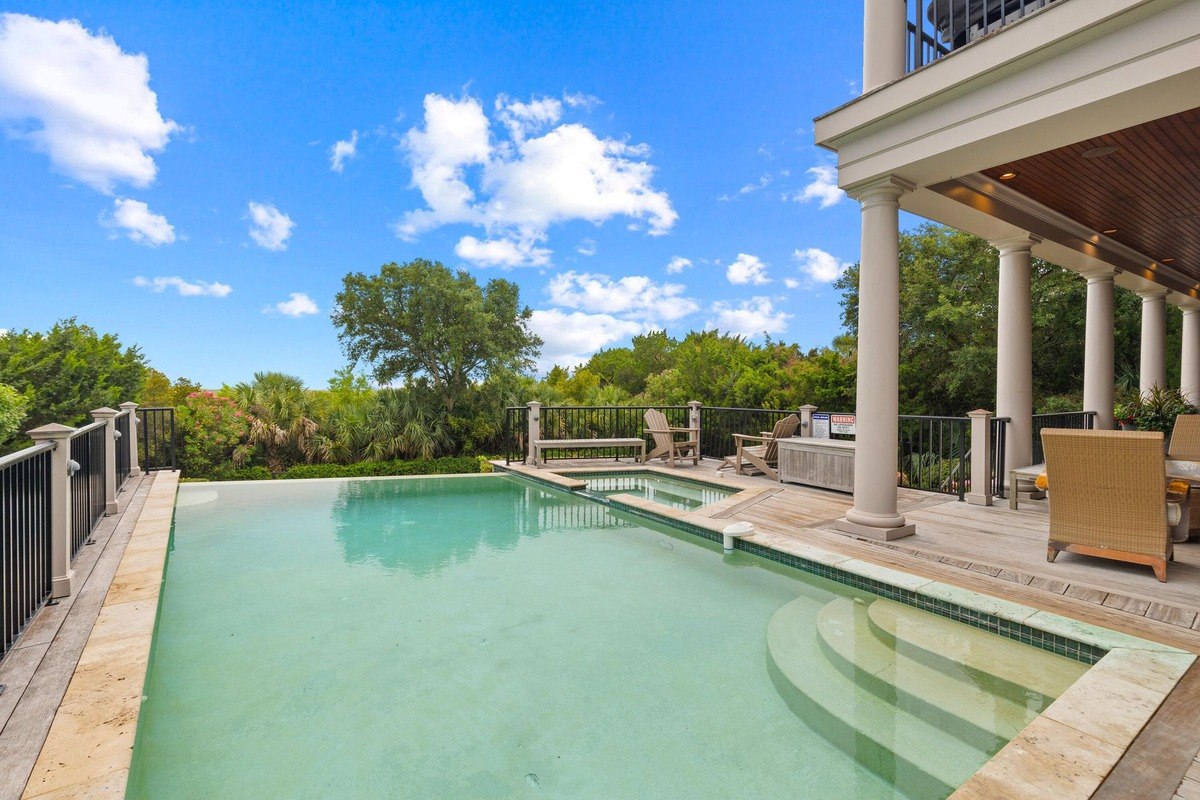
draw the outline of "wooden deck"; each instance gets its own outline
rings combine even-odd
[[[899,510],[918,527],[916,535],[888,543],[859,538],[833,529],[833,522],[851,508],[852,498],[846,494],[734,475],[728,470],[718,472],[719,461],[705,458],[699,466],[677,466],[680,476],[692,476],[739,488],[774,486],[782,490],[713,514],[714,518],[753,522],[760,531],[786,535],[819,547],[1076,618],[1200,653],[1200,541],[1177,545],[1166,583],[1157,582],[1150,568],[1063,552],[1053,564],[1045,560],[1048,520],[1045,502],[1026,502],[1015,512],[1002,502],[990,507],[972,506],[953,497],[906,489],[899,490]],[[551,461],[549,471],[637,469],[636,463],[598,460]]]

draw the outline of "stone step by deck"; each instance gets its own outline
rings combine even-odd
[[[868,606],[867,611],[872,630],[884,643],[893,646],[897,653],[953,676],[965,676],[973,681],[985,683],[993,690],[1018,703],[1045,706],[1059,696],[1088,669],[1086,664],[1050,652],[887,599],[877,599]]]
[[[989,753],[995,752],[1020,732],[1041,710],[1040,706],[1017,702],[989,691],[990,687],[973,680],[974,676],[964,671],[953,675],[897,652],[891,645],[875,635],[868,617],[868,603],[860,599],[841,598],[824,605],[818,614],[817,627],[820,643],[831,663],[859,685],[885,701]]]
[[[799,716],[831,742],[858,760],[862,765],[901,787],[911,797],[945,797],[985,763],[989,753],[944,729],[894,705],[863,687],[830,661],[813,628],[823,603],[803,596],[780,608],[771,618],[767,630],[768,661],[777,690]]]

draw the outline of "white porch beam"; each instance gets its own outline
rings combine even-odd
[[[1085,411],[1097,412],[1096,425],[1097,429],[1113,429],[1114,383],[1114,284],[1115,270],[1105,269],[1087,273],[1085,353],[1083,402]]]
[[[1032,367],[1031,250],[1042,239],[1028,234],[990,242],[999,252],[999,281],[997,359],[996,416],[1010,418],[1007,427],[1005,475],[1012,469],[1031,465],[1033,457],[1032,442],[1033,386]]]
[[[1182,306],[1183,319],[1182,324],[1181,368],[1180,389],[1187,401],[1195,405],[1200,405],[1200,302],[1190,300]]]
[[[859,292],[857,390],[857,428],[855,462],[854,505],[845,518],[836,522],[839,529],[869,538],[892,539],[914,534],[915,530],[897,510],[899,332],[899,198],[914,187],[893,175],[853,188],[850,193],[861,203],[861,258]]]
[[[1162,388],[1166,386],[1164,349],[1165,331],[1165,301],[1168,290],[1156,289],[1138,292],[1142,300],[1140,355],[1139,390],[1144,395],[1155,387]]]

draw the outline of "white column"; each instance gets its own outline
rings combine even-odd
[[[76,429],[53,423],[26,432],[35,443],[51,442],[55,447],[51,453],[50,478],[50,525],[51,547],[50,557],[51,577],[51,596],[56,599],[72,595],[74,574],[71,564],[72,548],[72,509],[69,465],[70,461],[70,438]]]
[[[1144,395],[1154,388],[1166,388],[1164,349],[1165,331],[1165,301],[1167,293],[1166,289],[1157,288],[1138,293],[1142,300],[1142,306],[1139,391]]]
[[[879,539],[891,539],[913,534],[916,526],[908,525],[897,509],[899,330],[899,198],[915,187],[891,175],[858,188],[852,194],[861,204],[862,218],[859,292],[856,433],[854,506],[836,526],[847,532]]]
[[[536,468],[537,464],[536,450],[534,446],[534,442],[540,440],[541,436],[540,427],[540,414],[541,404],[537,401],[531,401],[527,403],[528,410],[527,412],[528,430],[527,453],[527,463],[532,463]]]
[[[1187,401],[1195,405],[1200,405],[1200,302],[1190,300],[1182,308],[1183,315],[1181,357],[1181,375],[1180,388]]]
[[[123,444],[116,440],[115,418],[119,412],[111,408],[103,407],[90,412],[94,420],[105,422],[105,456],[104,460],[106,505],[105,516],[117,513],[118,509],[116,498],[116,447]]]
[[[991,439],[993,414],[989,411],[980,409],[969,413],[971,421],[971,454],[970,463],[971,485],[965,500],[970,504],[988,506],[993,504],[991,465]]]
[[[863,91],[867,92],[903,76],[906,68],[907,22],[906,0],[866,0],[864,6]]]
[[[141,472],[138,461],[138,448],[140,437],[138,417],[136,411],[138,404],[131,402],[120,403],[119,409],[123,412],[129,411],[129,435],[128,440],[130,473],[130,477],[140,476]]]
[[[1115,270],[1106,269],[1085,273],[1087,284],[1083,410],[1097,412],[1096,425],[1097,429],[1113,429],[1114,375],[1114,339],[1113,298]]]
[[[698,401],[689,401],[687,404],[689,410],[688,423],[688,427],[695,431],[696,442],[700,442],[701,412],[702,404]],[[698,446],[696,455],[700,455]]]
[[[1006,461],[1002,466],[1005,476],[1013,468],[1031,465],[1033,455],[1032,443],[1033,385],[1032,373],[1031,248],[1042,240],[1029,234],[990,242],[999,252],[999,277],[997,362],[996,417],[1009,417],[1005,449]]]

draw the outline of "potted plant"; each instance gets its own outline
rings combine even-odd
[[[1126,400],[1118,401],[1114,407],[1114,422],[1119,430],[1135,430],[1137,429],[1135,420],[1139,411],[1141,399],[1139,395],[1134,395]]]
[[[1169,444],[1169,438],[1177,416],[1181,414],[1195,414],[1200,412],[1197,408],[1186,400],[1179,389],[1170,389],[1156,386],[1143,395],[1127,409],[1135,429],[1146,431],[1158,431],[1164,433],[1164,445]]]

